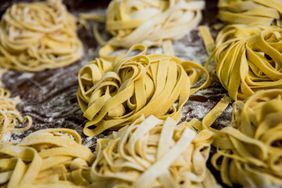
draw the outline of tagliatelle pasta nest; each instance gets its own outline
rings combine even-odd
[[[126,123],[132,122],[142,116],[154,115],[163,119],[169,116],[176,120],[180,120],[182,108],[188,99],[190,95],[207,85],[209,80],[209,74],[201,65],[188,61],[184,61],[173,56],[156,54],[146,55],[146,46],[140,45],[134,45],[124,57],[119,58],[115,62],[111,62],[101,59],[97,59],[84,66],[79,72],[78,78],[79,84],[78,95],[78,101],[85,117],[89,120],[86,124],[84,129],[84,133],[89,136],[95,136],[106,130],[120,128]],[[202,77],[206,77],[204,82],[192,88]],[[138,50],[138,54],[131,56],[131,54]]]
[[[56,187],[72,188],[81,186],[85,187],[90,184],[90,166],[93,160],[93,155],[89,148],[81,145],[81,139],[78,133],[69,129],[45,129],[32,133],[21,141],[19,144],[0,143],[0,185],[6,187],[14,187],[21,188],[26,187],[30,188],[37,187],[51,188]]]
[[[76,34],[76,26],[75,19],[71,14],[67,12],[66,8],[60,0],[49,0],[46,2],[22,3],[16,3],[9,8],[2,17],[0,24],[0,66],[3,67],[20,71],[40,71],[48,68],[49,69],[65,66],[75,62],[81,57],[83,52],[82,45]]]
[[[0,87],[0,141],[2,141],[4,135],[7,133],[22,132],[30,128],[32,124],[32,120],[31,117],[27,116],[23,117],[17,109],[16,106],[19,102],[19,98],[11,98],[10,96],[10,92]],[[22,125],[21,127],[19,126]]]
[[[214,52],[214,59],[216,63],[216,73],[223,87],[227,90],[230,97],[235,100],[244,99],[254,94],[256,91],[269,89],[282,88],[282,28],[273,26],[258,26],[252,27],[241,25],[231,25],[224,28],[219,34],[216,41],[216,48]]]
[[[197,26],[201,20],[202,16],[201,12],[204,8],[205,2],[201,0],[188,1],[186,0],[156,0],[152,1],[146,0],[112,0],[107,10],[106,24],[106,28],[114,37],[109,41],[109,45],[125,47],[128,48],[137,43],[143,43],[149,46],[159,44],[165,40],[175,40],[181,38]]]
[[[193,130],[193,126],[201,123],[194,119],[190,122],[183,123],[179,125],[169,117],[165,122],[153,116],[151,116],[140,123],[135,123],[125,127],[105,138],[98,139],[96,149],[97,156],[93,164],[91,169],[94,187],[109,187],[122,188],[128,187],[143,188],[156,187],[160,188],[167,187],[214,187],[220,187],[216,182],[206,166],[206,162],[208,158],[213,135],[209,130],[203,130],[198,134]]]
[[[219,0],[218,6],[219,8],[218,18],[223,21],[229,23],[237,24],[258,25],[282,25],[281,17],[282,13],[282,0]]]
[[[233,126],[229,126],[217,132],[216,140],[213,144],[217,147],[217,151],[212,158],[212,164],[219,170],[224,183],[230,186],[237,184],[247,187],[253,188],[258,187],[264,187],[278,185],[282,185],[282,148],[281,144],[282,140],[282,89],[272,89],[274,90],[263,91],[259,91],[249,98],[245,103],[239,102],[236,103],[233,114],[234,116]]]

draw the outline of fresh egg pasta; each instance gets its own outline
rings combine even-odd
[[[75,62],[82,56],[83,49],[80,41],[77,36],[75,19],[67,10],[60,0],[48,0],[45,2],[23,3],[16,3],[6,10],[0,22],[0,67],[22,71],[41,71],[45,69],[51,69],[65,66]]]
[[[217,152],[212,157],[212,163],[215,168],[220,171],[221,177],[224,183],[230,186],[237,184],[250,188],[274,186],[282,184],[282,176],[281,172],[282,166],[282,149],[281,145],[282,137],[282,89],[273,89],[266,91],[259,91],[246,100],[245,104],[242,102],[236,102],[234,106],[233,115],[234,116],[232,125],[224,128],[217,132],[213,145],[217,148]]]
[[[30,128],[32,124],[32,120],[30,116],[25,116],[23,117],[17,109],[16,107],[20,100],[19,98],[11,98],[10,93],[10,92],[5,89],[0,87],[0,141],[1,141],[6,133],[9,134],[9,133],[22,132]]]
[[[89,136],[95,136],[106,130],[121,128],[125,123],[132,122],[142,116],[154,115],[160,118],[164,118],[171,117],[176,120],[180,119],[183,107],[190,95],[204,87],[206,87],[209,81],[209,75],[205,68],[198,64],[190,61],[184,61],[173,56],[156,54],[147,55],[145,45],[134,45],[126,55],[113,62],[110,62],[103,59],[97,59],[82,67],[78,74],[79,87],[77,96],[79,104],[84,114],[83,114],[88,120],[84,128],[84,133]],[[197,83],[202,77],[206,78],[202,83]],[[132,56],[136,51],[140,52]]]
[[[218,7],[219,9],[218,18],[224,22],[234,24],[258,25],[263,25],[267,26],[272,25],[277,25],[281,26],[282,24],[281,18],[282,12],[282,0],[219,0]]]
[[[156,0],[152,1],[144,0],[134,0],[130,1],[126,0],[112,0],[107,10],[106,23],[106,28],[114,37],[108,43],[114,46],[120,46],[128,48],[137,43],[143,43],[150,46],[151,45],[161,44],[162,41],[167,40],[176,40],[181,38],[192,30],[198,25],[202,18],[202,14],[201,12],[205,6],[205,2],[201,0],[195,0],[191,1],[183,0]]]
[[[216,74],[224,88],[228,91],[229,96],[234,100],[243,100],[260,90],[277,89],[282,87],[282,28],[273,26],[253,26],[253,27],[242,25],[230,25],[221,30],[217,37],[215,50],[213,55],[216,65]]]
[[[90,165],[93,160],[93,155],[89,148],[81,145],[81,139],[78,133],[73,130],[60,128],[62,129],[45,129],[32,133],[23,139],[19,144],[5,143],[0,143],[0,185],[9,188],[35,188],[42,187],[46,188],[61,187],[67,188],[82,187],[86,187],[91,183],[90,174]]]
[[[169,117],[164,121],[150,115],[147,119],[139,123],[136,122],[125,127],[105,138],[98,139],[96,149],[97,156],[91,168],[91,173],[94,187],[109,187],[120,188],[133,187],[137,188],[164,187],[177,187],[181,188],[192,187],[220,187],[216,182],[212,175],[206,166],[206,162],[208,158],[213,136],[212,132],[205,130],[201,131],[197,134],[193,127],[194,125],[202,123],[194,119],[188,123],[186,122],[179,125]]]

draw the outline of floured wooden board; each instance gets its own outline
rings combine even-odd
[[[37,130],[48,128],[57,128],[62,127],[74,129],[82,135],[84,144],[94,150],[96,138],[88,138],[84,136],[82,132],[83,126],[86,121],[83,117],[77,102],[76,95],[78,85],[77,82],[77,76],[79,69],[89,61],[97,57],[97,51],[99,47],[93,37],[92,32],[84,29],[79,29],[79,36],[84,44],[84,54],[81,60],[67,67],[36,73],[21,73],[13,71],[6,72],[2,77],[4,86],[10,90],[14,96],[20,96],[22,102],[19,106],[19,110],[25,115],[30,115],[33,119],[33,127],[25,133],[20,135],[5,135],[5,140],[18,142],[22,138],[28,134]],[[202,119],[226,93],[217,80],[214,80],[211,87],[201,91],[191,96],[184,108],[182,120],[188,120],[192,118]],[[189,60],[194,60],[203,65],[208,56],[204,48],[203,43],[199,35],[197,29],[190,34],[186,36],[182,39],[174,43],[174,48],[176,56]],[[70,11],[76,15],[82,12],[88,12],[90,11],[104,13],[109,1],[77,0],[65,0],[64,2],[68,7]],[[213,0],[206,1],[206,9],[204,12],[204,19],[201,24],[210,26],[217,22],[216,17],[217,10],[216,7],[217,2]],[[225,126],[231,120],[231,107],[229,107],[216,122],[214,126],[219,127]],[[1,16],[5,9],[13,3],[21,1],[0,0],[0,6]]]

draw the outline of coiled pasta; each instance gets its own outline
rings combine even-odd
[[[280,185],[282,184],[282,176],[281,172],[282,168],[282,149],[281,145],[282,137],[282,89],[273,89],[266,91],[259,91],[249,98],[244,105],[242,101],[235,103],[233,115],[234,115],[234,119],[233,124],[217,132],[215,141],[213,144],[217,149],[217,151],[212,158],[212,163],[214,167],[219,170],[224,183],[230,186],[237,184],[250,188]]]
[[[0,87],[0,139],[1,141],[6,133],[21,132],[30,128],[32,124],[32,120],[31,117],[27,116],[23,117],[17,109],[16,106],[19,102],[19,98],[11,98],[10,96],[10,92]],[[19,127],[20,124],[24,125],[24,127]]]
[[[258,25],[263,25],[267,26],[272,25],[282,25],[281,19],[282,11],[282,0],[220,0],[218,4],[219,10],[218,18],[223,21],[229,23],[237,24]]]
[[[108,129],[116,129],[122,127],[124,123],[132,122],[144,115],[146,117],[150,115],[154,115],[160,118],[165,118],[169,116],[176,120],[180,119],[182,107],[188,99],[190,95],[207,85],[209,80],[209,74],[203,67],[190,61],[183,61],[173,56],[153,54],[149,55],[146,54],[146,47],[142,45],[135,45],[129,51],[127,55],[119,59],[115,62],[111,62],[101,59],[97,59],[91,62],[80,70],[78,75],[79,87],[77,96],[79,104],[84,114],[88,121],[85,126],[84,133],[89,136],[94,136]],[[197,87],[190,89],[201,77],[206,77],[205,82],[200,84]],[[141,50],[137,55],[129,56],[136,50]]]
[[[144,0],[112,0],[107,10],[106,23],[106,28],[114,37],[109,41],[109,45],[125,47],[128,48],[137,43],[143,43],[149,46],[161,44],[162,41],[167,40],[176,40],[181,38],[197,26],[201,20],[202,16],[201,12],[204,8],[205,4],[203,0],[186,1],[188,0],[156,0],[152,1]]]
[[[91,171],[94,187],[107,187],[122,188],[129,187],[142,188],[157,187],[161,188],[166,187],[214,187],[220,187],[216,182],[206,166],[206,162],[208,157],[213,136],[212,131],[204,130],[198,134],[193,130],[193,126],[201,123],[194,119],[190,122],[183,123],[179,125],[169,117],[165,122],[153,116],[150,116],[140,123],[135,123],[125,127],[105,138],[98,139],[96,149],[97,156],[92,166]]]
[[[82,55],[82,45],[76,34],[76,26],[75,19],[71,14],[67,12],[66,7],[61,2],[61,0],[48,0],[45,2],[23,3],[16,3],[6,11],[1,20],[0,25],[0,66],[5,68],[14,69],[20,71],[40,71],[46,69],[56,68],[68,65],[78,60]]]
[[[282,88],[282,28],[271,26],[256,26],[252,27],[241,25],[231,25],[224,28],[219,34],[216,41],[216,48],[214,52],[214,59],[216,63],[216,73],[223,87],[227,90],[230,97],[234,100],[245,99],[253,94],[257,91],[278,88]]]
[[[12,188],[29,188],[42,187],[46,188],[61,187],[67,188],[82,187],[86,187],[91,183],[90,176],[90,165],[93,160],[93,154],[89,149],[81,144],[81,139],[78,133],[69,129],[45,129],[32,133],[21,141],[19,144],[0,143],[0,184],[5,187]]]

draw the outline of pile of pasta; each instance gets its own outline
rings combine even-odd
[[[282,28],[275,26],[257,26],[235,25],[229,25],[220,31],[217,37],[215,50],[213,55],[216,63],[216,73],[223,87],[227,90],[230,97],[234,100],[243,100],[252,95],[257,91],[267,89],[282,88]]]
[[[32,133],[21,141],[19,144],[0,143],[0,186],[18,188],[29,187],[27,188],[38,187],[50,188],[57,187],[71,188],[78,187],[85,187],[89,185],[91,181],[90,176],[90,166],[93,161],[93,155],[89,148],[81,145],[81,139],[78,133],[69,129],[45,129]]]
[[[282,5],[281,0],[219,0],[218,5],[219,10],[218,17],[221,20],[227,23],[237,24],[256,25],[263,25],[267,26],[272,25],[277,25],[282,26],[281,16],[282,14]]]
[[[5,89],[0,87],[0,142],[2,141],[5,134],[8,133],[18,132],[22,132],[30,128],[32,124],[32,120],[30,116],[25,116],[23,117],[18,111],[16,107],[19,102],[19,98],[11,98],[10,93],[10,92]],[[22,125],[21,127],[19,126]]]
[[[117,129],[122,127],[126,123],[132,122],[142,116],[154,115],[163,119],[169,116],[175,120],[179,120],[182,112],[182,108],[191,94],[208,85],[209,81],[209,73],[200,65],[190,61],[184,61],[173,56],[156,54],[146,55],[147,48],[143,45],[134,45],[127,54],[113,62],[109,62],[103,59],[97,59],[84,66],[79,72],[78,78],[79,86],[77,97],[84,116],[89,120],[84,127],[84,133],[89,136],[94,136],[99,134],[108,129]],[[193,87],[196,82],[198,84]]]
[[[158,45],[165,40],[176,40],[181,38],[197,26],[201,20],[202,16],[201,12],[205,6],[205,2],[201,0],[188,1],[186,0],[158,0],[154,1],[142,0],[135,0],[131,1],[125,0],[112,0],[107,10],[106,24],[106,28],[114,37],[108,42],[114,46],[120,46],[128,48],[137,43],[143,43],[149,46],[154,45]]]
[[[188,123],[186,122],[179,125],[169,117],[165,122],[153,116],[150,116],[140,123],[136,122],[113,133],[109,136],[102,139],[98,139],[96,149],[97,156],[93,164],[91,169],[94,187],[124,187],[146,188],[153,187],[220,187],[216,182],[206,166],[206,162],[208,158],[213,135],[209,130],[203,130],[197,134],[193,129],[193,125],[201,123],[195,120]]]
[[[212,158],[212,162],[213,166],[220,171],[221,177],[224,183],[230,186],[237,184],[250,188],[280,185],[282,184],[282,149],[281,145],[282,139],[282,89],[273,89],[266,91],[259,91],[249,98],[245,103],[241,102],[236,102],[234,107],[233,114],[234,118],[232,126],[228,126],[216,132],[216,138],[213,144],[218,150]]]
[[[113,60],[116,58],[115,53],[120,47],[126,48],[127,49],[136,44],[143,44],[149,47],[152,46],[162,46],[165,53],[172,55],[174,54],[172,42],[181,38],[197,27],[202,18],[202,11],[205,7],[205,1],[201,0],[195,0],[191,1],[183,0],[156,0],[152,1],[144,0],[112,0],[108,7],[106,16],[99,15],[91,13],[84,13],[80,14],[80,23],[89,29],[88,20],[105,23],[106,30],[113,35],[109,41],[106,41],[99,31],[96,24],[93,29],[96,40],[102,47],[99,52],[99,56],[109,60]]]
[[[83,50],[82,45],[76,34],[76,26],[75,19],[67,10],[60,0],[48,0],[45,2],[23,3],[16,3],[9,8],[2,17],[0,24],[0,66],[5,68],[18,70],[19,71],[40,71],[46,69],[52,69],[68,65],[78,60],[82,55]]]

